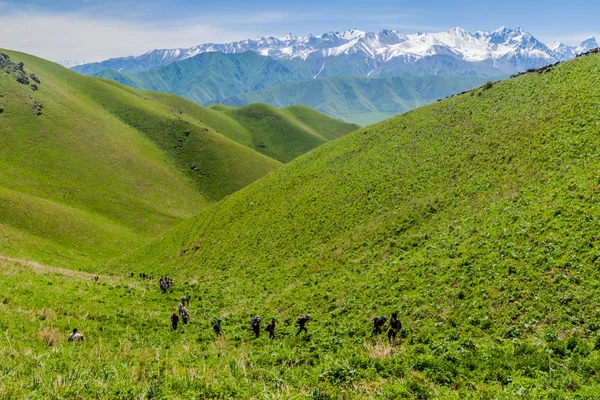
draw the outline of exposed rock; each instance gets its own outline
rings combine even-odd
[[[34,91],[39,89],[38,85],[42,83],[37,76],[33,73],[29,74],[25,71],[23,62],[16,63],[12,62],[7,54],[0,52],[0,70],[4,71],[7,74],[12,76],[19,83],[26,85],[30,85],[30,79],[37,83],[30,86]]]

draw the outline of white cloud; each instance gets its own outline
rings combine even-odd
[[[137,22],[126,22],[113,19],[96,18],[82,14],[67,14],[27,13],[21,12],[11,14],[0,15],[0,47],[24,52],[55,61],[70,59],[85,61],[98,61],[113,57],[132,55],[137,55],[156,48],[166,48],[187,47],[208,42],[228,42],[256,36],[256,32],[245,28],[233,30],[213,23],[201,23],[189,21],[167,27]],[[265,20],[283,17],[280,15],[255,15],[255,20]],[[209,17],[205,21],[212,21]]]

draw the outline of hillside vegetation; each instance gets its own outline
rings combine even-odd
[[[194,354],[205,354],[189,363],[202,368],[228,361],[231,369],[220,377],[238,381],[236,386],[221,389],[220,396],[257,396],[266,390],[285,397],[304,392],[319,398],[354,397],[562,397],[565,393],[598,397],[600,348],[598,303],[600,299],[598,223],[600,215],[597,199],[600,188],[598,128],[600,57],[596,55],[565,63],[545,73],[528,74],[415,110],[322,146],[209,208],[134,254],[105,269],[112,272],[147,270],[172,274],[180,281],[197,280],[193,287],[202,302],[192,312],[202,317],[199,336],[209,327],[208,319],[224,316],[228,328],[223,345],[200,342]],[[263,341],[245,342],[249,314],[279,315],[285,335],[270,346]],[[370,319],[398,310],[403,324],[401,346],[391,348],[370,334]],[[315,319],[306,338],[292,338],[295,316],[309,311]],[[182,370],[159,381],[169,390],[189,393],[176,382],[189,372]],[[211,385],[209,372],[196,376],[195,385]],[[174,369],[181,361],[169,360]]]
[[[204,112],[221,119],[220,114],[185,100],[136,90],[111,82],[79,75],[55,64],[25,54],[3,51],[0,80],[0,253],[49,261],[55,264],[81,267],[100,259],[108,259],[132,250],[177,223],[190,217],[211,202],[219,200],[279,167],[280,163],[235,142],[198,119]],[[216,129],[228,129],[225,125],[216,124]]]
[[[303,106],[293,106],[283,109],[279,109],[265,104],[257,103],[238,108],[231,108],[215,107],[244,128],[245,132],[235,131],[235,135],[227,135],[232,139],[272,158],[283,162],[287,162],[329,141],[333,140],[358,129],[358,125],[350,124],[339,121]],[[229,132],[233,132],[232,128]]]

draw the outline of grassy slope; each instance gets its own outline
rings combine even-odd
[[[7,52],[15,62],[24,61],[27,73],[34,73],[41,79],[40,90],[34,91],[3,72],[0,76],[1,92],[0,105],[4,110],[0,117],[0,253],[36,258],[60,265],[78,266],[122,254],[146,242],[151,237],[192,215],[211,201],[218,200],[281,165],[230,140],[188,115],[178,112],[157,96],[151,101],[150,94],[124,87],[115,83],[81,76],[55,64],[16,52]],[[43,115],[35,116],[34,101],[43,103]],[[198,170],[190,170],[190,164],[197,164]],[[200,106],[184,101],[191,108]]]
[[[218,133],[238,143],[267,156],[285,163],[327,141],[333,140],[359,128],[359,126],[342,122],[303,106],[294,106],[281,110],[259,104],[254,104],[241,109],[227,106],[207,108],[186,100],[178,96],[147,91],[146,95],[176,110],[182,111],[188,116],[195,119],[198,123],[208,125]]]
[[[385,117],[397,114],[434,102],[438,99],[476,87],[484,83],[486,79],[479,77],[456,77],[431,76],[427,77],[399,77],[376,79],[360,77],[333,77],[300,82],[288,82],[251,93],[241,93],[225,102],[237,106],[253,103],[265,103],[278,107],[284,107],[294,104],[302,104],[339,119],[354,122],[359,121],[372,123],[382,121]]]
[[[293,107],[286,109],[280,109],[264,104],[252,104],[244,107],[224,109],[221,112],[236,121],[246,129],[247,135],[242,143],[250,143],[250,147],[268,156],[283,162],[287,162],[327,142],[357,129],[357,125],[341,122],[319,113],[306,107]]]
[[[467,396],[562,395],[565,391],[598,396],[600,341],[596,341],[600,318],[595,306],[600,300],[598,223],[600,219],[597,122],[600,100],[600,56],[591,56],[563,64],[546,74],[530,74],[402,115],[320,147],[210,208],[120,263],[130,270],[151,265],[182,278],[199,277],[197,288],[212,316],[226,315],[235,332],[245,328],[248,313],[281,314],[284,325],[293,323],[293,316],[309,310],[315,319],[310,341],[286,340],[275,354],[287,354],[287,362],[279,370],[280,382],[296,391],[316,390],[333,396],[370,393],[394,397]],[[368,338],[369,319],[398,309],[404,324],[402,346],[394,351]],[[237,390],[258,395],[261,368],[275,364],[262,358],[272,351],[261,347],[244,353],[252,373]],[[234,362],[238,350],[223,350]]]

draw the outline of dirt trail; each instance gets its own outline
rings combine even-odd
[[[79,271],[45,265],[35,261],[11,257],[0,254],[0,261],[4,260],[5,261],[17,263],[30,268],[34,272],[40,274],[47,274],[51,273],[71,277],[78,278],[84,280],[93,280],[95,274]],[[99,275],[99,282],[114,282],[121,279],[114,276]]]

